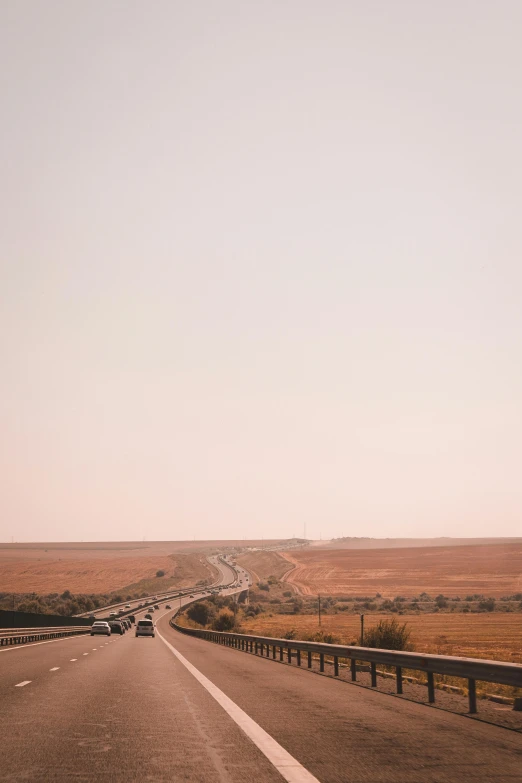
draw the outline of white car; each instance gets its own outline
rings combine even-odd
[[[150,636],[155,637],[155,627],[153,621],[150,619],[142,619],[137,622],[135,636]]]
[[[128,603],[125,607],[125,609],[131,609],[131,605],[129,604]]]
[[[98,634],[111,636],[111,629],[109,623],[105,621],[95,621],[91,627],[91,636]]]

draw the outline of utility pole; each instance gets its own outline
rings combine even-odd
[[[318,595],[318,616],[319,626],[321,626],[321,597],[322,596]]]

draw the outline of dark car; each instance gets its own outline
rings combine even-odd
[[[145,614],[145,619],[153,620],[152,619],[152,615],[150,613],[146,613],[148,614]]]
[[[137,621],[135,621],[135,616],[133,615],[129,615],[128,618],[131,624],[133,624]]]
[[[125,628],[125,630],[130,630],[131,626],[131,624],[128,618],[122,618],[122,620],[121,621]]]
[[[167,609],[171,609],[171,605],[167,604],[165,608]]]
[[[111,632],[111,634],[118,634],[123,635],[125,632],[123,625],[120,621],[110,621],[109,624]]]
[[[155,605],[154,608],[155,610],[159,610],[160,606],[159,608],[159,605]]]

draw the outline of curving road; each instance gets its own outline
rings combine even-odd
[[[172,611],[156,612],[157,638],[135,638],[133,632],[121,637],[79,637],[0,650],[0,702],[3,708],[0,735],[2,781],[174,781],[234,783],[251,779],[264,783],[286,780],[296,783],[444,783],[520,783],[522,766],[522,735],[507,730],[364,689],[179,634],[168,623]]]

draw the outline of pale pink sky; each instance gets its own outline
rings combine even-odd
[[[521,2],[292,0],[285,2],[93,2],[6,0],[0,4],[1,143],[0,396],[0,540],[221,538],[301,535],[318,536],[522,535],[522,144],[522,6]]]

